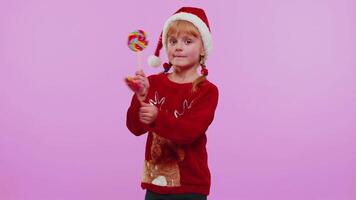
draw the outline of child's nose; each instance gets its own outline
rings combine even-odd
[[[180,42],[177,42],[176,46],[175,47],[175,51],[182,51],[182,46],[184,45]]]

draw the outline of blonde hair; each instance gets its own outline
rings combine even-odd
[[[172,22],[171,22],[167,30],[166,36],[166,41],[164,41],[164,45],[167,45],[167,41],[169,37],[170,36],[185,33],[201,39],[201,35],[199,31],[191,22],[183,20],[177,20]],[[207,74],[200,76],[193,81],[192,91],[194,92],[197,91],[200,86],[206,79]],[[203,66],[205,67],[204,59],[204,55],[200,56],[200,63],[203,68]]]

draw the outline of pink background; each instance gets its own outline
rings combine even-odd
[[[135,73],[136,55],[125,46],[128,33],[138,28],[145,30],[149,35],[150,45],[143,53],[143,63],[153,53],[160,32],[166,19],[181,6],[197,6],[205,9],[210,20],[214,42],[214,49],[207,63],[210,74],[208,78],[220,88],[220,99],[215,120],[208,131],[208,143],[209,161],[212,174],[211,200],[356,200],[356,81],[355,77],[356,69],[356,3],[352,0],[280,0],[200,1],[129,1],[41,0],[1,0],[0,8],[0,200],[92,200],[143,199],[144,192],[139,185],[142,169],[145,137],[135,137],[125,128],[125,115],[132,95],[123,82],[123,77]],[[163,69],[150,68],[145,64],[144,69],[148,74],[157,73]]]

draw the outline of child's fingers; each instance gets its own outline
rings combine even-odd
[[[132,80],[137,81],[142,81],[142,77],[138,76],[134,76],[133,78],[132,76]]]
[[[142,114],[149,113],[149,110],[141,107],[139,111],[140,115]]]
[[[132,78],[135,82],[139,82],[143,88],[149,88],[149,82],[147,78],[148,77],[144,77],[142,76],[136,75],[136,76]]]
[[[145,84],[145,82],[142,77],[139,77],[135,79],[135,81],[143,85]]]
[[[142,71],[144,70],[138,70],[140,71],[136,71],[135,75],[145,77],[146,76],[144,72]]]
[[[139,75],[143,74],[143,70],[139,70],[135,72],[135,75]]]
[[[141,106],[139,110],[140,113],[145,114],[149,113],[152,114],[156,111],[154,110],[158,110],[157,109],[154,105],[148,104],[144,102],[141,102]]]
[[[154,106],[154,105],[144,102],[141,103],[141,108],[151,107]]]
[[[152,122],[145,120],[139,120],[143,123],[146,124],[150,124]]]
[[[126,78],[125,81],[126,85],[133,91],[136,92],[140,90],[142,86],[140,86],[142,85],[132,80],[130,80]]]
[[[153,112],[152,108],[142,108],[141,106],[139,113],[142,114],[151,114]]]
[[[148,121],[149,121],[153,118],[146,116],[140,116],[140,119]]]
[[[139,84],[143,87],[148,88],[148,84],[144,77],[140,77],[138,76],[133,79],[133,80]]]
[[[152,112],[153,108],[150,106],[152,105],[148,106],[142,106],[142,103],[145,103],[143,102],[141,102],[140,112],[145,113],[147,113]]]
[[[149,84],[148,79],[145,77],[137,76],[137,78],[136,76],[134,80],[141,82],[143,85],[148,86]]]
[[[129,77],[125,78],[125,81],[128,87],[134,92],[140,95],[142,94],[142,95],[146,94],[148,87],[143,77],[136,76],[134,77]]]
[[[144,117],[153,117],[153,113],[151,112],[141,112],[140,111],[139,116]]]
[[[142,123],[149,124],[153,121],[152,120],[151,118],[144,117],[140,117],[140,119],[139,119]]]

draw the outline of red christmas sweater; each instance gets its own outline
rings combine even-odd
[[[175,83],[168,78],[166,73],[148,76],[150,86],[149,91],[145,102],[155,105],[158,109],[157,118],[152,124],[148,125],[141,123],[138,115],[140,104],[135,95],[133,96],[130,107],[127,112],[127,119],[126,123],[128,128],[134,135],[138,136],[148,132],[145,155],[143,175],[141,185],[142,189],[148,189],[157,193],[166,194],[197,193],[205,195],[209,194],[211,182],[210,172],[208,166],[208,160],[206,148],[207,139],[206,132],[213,119],[218,100],[218,90],[216,86],[207,80],[204,81],[196,92],[192,92],[192,83]]]

